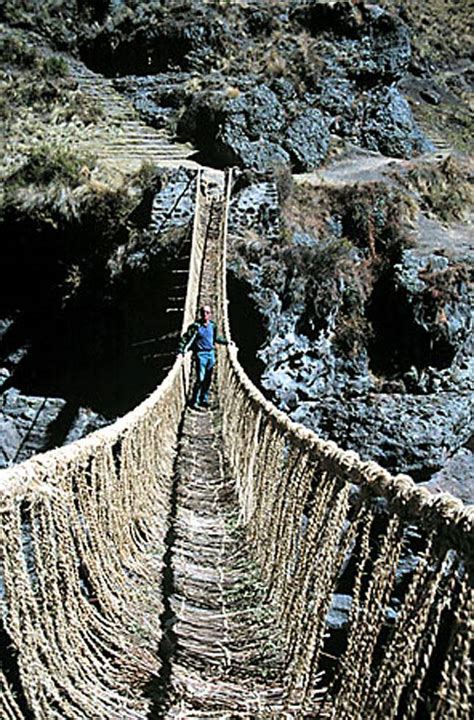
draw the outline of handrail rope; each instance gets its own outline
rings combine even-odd
[[[166,223],[172,215],[177,208],[183,198],[194,181],[195,181],[196,177],[191,176],[182,191],[177,197],[171,206],[165,214],[159,226],[154,234],[159,235],[162,231]]]
[[[246,376],[232,344],[223,349],[218,369],[219,395],[225,451],[234,477],[241,512],[239,517],[271,605],[275,608],[285,647],[285,668],[287,696],[299,707],[297,717],[319,716],[313,704],[319,693],[324,706],[321,716],[341,720],[413,717],[419,708],[437,707],[436,717],[448,715],[459,720],[469,717],[470,688],[468,671],[471,631],[472,529],[473,509],[449,495],[436,496],[416,488],[411,477],[391,475],[374,462],[363,463],[356,453],[341,450],[334,442],[321,440],[312,432],[295,423],[271,404]],[[332,647],[330,611],[340,593],[348,593],[350,604],[344,626],[345,646],[332,668],[324,668],[323,653]],[[226,336],[230,341],[225,264],[232,172],[228,172],[222,230],[218,280],[219,311]],[[442,634],[450,636],[443,660],[443,677],[432,689],[424,688],[424,678],[438,658],[434,657]],[[405,575],[406,591],[400,594],[400,573],[405,574],[415,554],[416,562]]]
[[[61,717],[80,718],[108,717],[123,720],[146,720],[149,702],[141,693],[140,686],[159,670],[160,662],[154,653],[162,634],[161,564],[156,559],[162,554],[167,527],[177,434],[185,400],[186,360],[177,359],[163,382],[143,403],[110,426],[72,444],[36,456],[16,466],[0,471],[0,529],[3,626],[19,656],[19,679],[25,698],[35,717],[49,717],[52,702]],[[202,238],[198,220],[201,214],[201,175],[196,174],[196,210],[186,298],[187,315],[183,316],[183,328],[195,310],[202,257]],[[11,691],[7,680],[0,671],[0,685],[7,685],[0,707],[16,720],[16,708],[6,695]]]
[[[410,476],[403,474],[393,475],[374,461],[363,461],[356,452],[343,450],[335,442],[321,439],[311,430],[291,420],[288,416],[273,405],[250,380],[238,360],[236,347],[231,344],[222,350],[227,353],[233,371],[250,402],[270,416],[278,428],[320,462],[347,481],[363,487],[373,496],[383,497],[395,513],[402,513],[405,518],[426,524],[430,530],[437,529],[449,530],[449,538],[455,548],[473,549],[474,505],[466,505],[459,499],[448,493],[433,494],[428,489],[418,487]],[[231,340],[228,312],[227,284],[225,266],[227,251],[230,200],[232,180],[232,169],[226,175],[225,209],[223,215],[222,237],[221,292],[220,312],[226,340]]]
[[[64,459],[72,462],[75,457],[80,458],[88,454],[92,456],[97,448],[105,443],[112,444],[128,431],[133,426],[146,416],[148,412],[164,398],[175,382],[183,365],[185,374],[189,376],[189,359],[177,358],[169,372],[160,385],[143,402],[110,425],[100,429],[70,444],[38,454],[21,463],[0,470],[0,504],[3,495],[15,494],[19,492],[39,490],[44,484],[42,479],[51,465]],[[183,315],[182,330],[191,322],[195,315],[198,300],[195,274],[202,261],[202,249],[197,241],[199,233],[198,220],[201,198],[201,169],[196,174],[195,213],[193,223],[192,246],[186,295],[185,308]],[[51,487],[51,479],[47,484]]]

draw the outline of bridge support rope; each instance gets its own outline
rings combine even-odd
[[[5,718],[146,719],[151,704],[143,696],[143,684],[160,669],[156,651],[162,636],[161,578],[174,471],[178,467],[174,596],[169,600],[176,613],[178,645],[172,667],[169,717],[225,717],[235,710],[237,716],[265,717],[269,706],[289,717],[324,717],[372,720],[419,717],[463,719],[469,717],[469,652],[472,635],[472,551],[473,511],[450,496],[435,496],[417,488],[409,477],[394,476],[296,425],[264,399],[241,369],[234,347],[218,352],[218,413],[198,417],[187,410],[180,459],[176,462],[178,428],[182,421],[190,372],[189,359],[177,360],[165,381],[149,399],[115,424],[69,446],[0,472],[0,536],[3,628],[9,644],[8,663],[0,674],[0,711]],[[193,320],[199,300],[213,303],[229,338],[225,262],[231,175],[226,190],[207,174],[197,177],[195,218],[184,326]],[[229,599],[237,585],[252,578],[256,567],[258,591],[247,606],[236,608]],[[269,675],[260,686],[250,667],[264,656]],[[349,611],[339,624],[333,620],[338,598],[344,598]],[[262,644],[269,627],[279,635],[270,653]],[[255,632],[255,647],[248,643],[251,631]],[[263,621],[254,625],[254,617],[261,612]]]
[[[271,599],[279,609],[288,662],[289,692],[303,710],[317,688],[320,671],[324,671],[324,683],[329,685],[325,709],[335,720],[361,718],[372,720],[418,717],[419,711],[431,717],[469,718],[470,688],[468,670],[473,624],[472,601],[472,562],[474,507],[467,508],[450,495],[434,496],[416,486],[409,476],[393,477],[373,462],[363,463],[355,453],[342,451],[335,443],[323,441],[276,410],[249,381],[239,363],[234,347],[221,353],[219,384],[225,450],[237,485],[248,541]],[[218,286],[221,319],[230,338],[227,305],[225,262],[232,177],[229,173]],[[329,631],[328,617],[338,596],[350,603],[350,614],[340,631]],[[442,656],[444,664],[441,674],[438,666]],[[337,652],[338,660],[327,662]]]

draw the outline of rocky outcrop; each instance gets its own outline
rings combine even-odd
[[[322,164],[327,155],[329,148],[329,134],[327,121],[322,113],[317,109],[313,108],[303,112],[289,125],[285,136],[284,147],[289,152],[294,170],[298,172],[310,171]]]
[[[145,70],[141,60],[134,76],[115,80],[116,86],[128,94],[144,118],[156,127],[177,128],[178,136],[195,144],[204,163],[221,167],[231,165],[263,170],[283,164],[296,172],[312,171],[326,160],[330,147],[330,132],[373,150],[397,157],[410,157],[431,147],[417,127],[410,108],[397,86],[408,70],[411,54],[408,30],[397,16],[375,5],[345,2],[323,4],[318,2],[296,3],[286,12],[275,15],[262,8],[239,6],[227,10],[225,17],[218,17],[213,9],[197,4],[187,18],[178,11],[161,12],[159,29],[149,27],[128,35],[125,44],[140,43],[138,55],[147,52],[149,65]],[[113,38],[122,32],[119,25],[113,31],[104,29],[97,42],[110,44],[111,58],[120,56],[120,46]],[[181,37],[181,58],[167,57],[168,38],[177,34]],[[163,35],[161,60],[149,43],[157,42],[156,33]],[[223,37],[226,43],[226,61],[216,60]],[[256,60],[249,63],[249,48]],[[128,68],[134,67],[128,58]]]
[[[474,475],[474,447],[472,441],[467,446],[462,448],[449,458],[444,467],[433,475],[429,480],[420,484],[435,493],[444,492],[448,492],[460,499],[467,504],[474,504],[474,486],[472,482]]]
[[[0,448],[0,467],[5,467],[16,462],[20,462],[31,455],[41,451],[48,447],[48,431],[57,419],[66,404],[64,400],[60,399],[36,397],[28,397],[22,394],[17,390],[12,388],[1,395],[2,403],[0,413],[0,430],[2,441]]]
[[[324,4],[316,0],[303,3],[295,2],[291,4],[290,17],[317,37],[326,32],[332,32],[340,41],[334,46],[335,58],[348,74],[360,83],[370,84],[387,83],[400,79],[406,73],[411,57],[411,48],[408,30],[400,19],[378,6],[357,0],[353,2],[338,1]]]
[[[205,91],[193,97],[178,124],[178,132],[182,138],[194,141],[214,164],[246,167],[259,171],[264,171],[280,165],[292,165],[298,171],[308,170],[318,166],[326,157],[329,147],[329,128],[324,116],[317,109],[309,109],[301,114],[294,120],[290,120],[280,97],[266,84],[258,83],[257,78],[239,79],[237,87],[229,90],[229,86],[213,91]]]
[[[21,462],[36,454],[46,451],[60,444],[72,442],[107,424],[111,421],[89,409],[78,407],[63,398],[28,395],[17,388],[9,386],[13,373],[5,368],[0,368],[0,468]]]
[[[68,443],[81,438],[109,423],[107,419],[88,409],[80,408],[71,416],[66,399],[29,396],[12,387],[0,394],[0,435],[2,439],[0,447],[0,468],[21,462],[36,454],[43,452],[63,442]]]
[[[259,183],[242,187],[235,197],[230,218],[233,238],[230,268],[237,281],[243,283],[258,313],[260,329],[253,332],[264,339],[257,353],[263,367],[258,379],[268,395],[295,420],[313,428],[320,436],[337,441],[340,446],[357,451],[364,459],[374,459],[392,471],[410,473],[417,481],[425,480],[450,465],[457,476],[469,466],[474,384],[472,311],[473,289],[468,257],[453,251],[448,233],[444,250],[440,233],[438,250],[402,246],[386,239],[395,227],[379,220],[368,228],[373,241],[372,254],[359,243],[367,231],[360,202],[354,195],[345,195],[346,210],[321,215],[313,229],[293,227],[277,239],[267,224],[258,223],[261,211],[253,213],[250,224],[245,224],[245,203],[250,196],[265,209],[265,196],[259,196]],[[372,207],[387,208],[394,198],[377,198],[370,190]],[[349,236],[343,215],[355,219],[357,213],[361,236],[352,222]],[[302,194],[306,216],[319,216]],[[449,472],[432,483],[447,482]],[[319,200],[322,205],[331,205],[324,195]],[[233,323],[239,324],[238,312],[233,314]],[[465,481],[464,495],[469,495]]]
[[[472,433],[472,394],[462,393],[457,390],[419,396],[408,393],[372,393],[353,398],[335,395],[329,395],[315,401],[300,403],[291,415],[295,420],[313,428],[320,434],[335,441],[345,448],[357,451],[366,460],[373,459],[394,472],[405,472],[417,479],[425,479],[445,466],[456,451],[468,442]]]

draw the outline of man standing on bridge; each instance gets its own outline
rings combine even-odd
[[[216,344],[228,345],[228,340],[218,335],[215,322],[211,319],[212,313],[210,305],[203,305],[199,311],[199,320],[191,324],[180,339],[179,346],[179,353],[183,354],[190,349],[194,353],[196,372],[196,379],[191,404],[196,409],[209,407],[209,392],[213,369],[216,361],[215,348]]]

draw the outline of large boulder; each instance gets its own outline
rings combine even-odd
[[[245,120],[247,133],[251,139],[258,139],[264,136],[277,136],[284,126],[286,118],[284,110],[276,94],[265,83],[255,83],[251,81],[251,85],[237,96],[229,99],[226,105],[226,115],[233,115],[243,116]]]
[[[255,81],[244,80],[241,84],[242,90],[235,89],[229,92],[225,85],[220,88],[205,91],[196,94],[183,114],[178,125],[178,133],[182,138],[193,141],[199,149],[208,155],[211,162],[220,165],[235,165],[261,170],[290,163],[290,157],[281,144],[281,138],[285,125],[285,112],[276,94],[265,84],[258,85]]]
[[[289,152],[293,162],[293,166],[296,172],[308,172],[318,167],[327,156],[330,140],[328,124],[321,112],[316,109],[309,109],[297,117],[288,127],[284,142],[285,149]]]
[[[416,124],[410,106],[396,86],[392,85],[388,87],[380,87],[369,90],[358,109],[361,141],[368,149],[381,152],[386,155],[397,157],[409,157],[432,149],[432,145],[426,139]]]
[[[226,165],[235,165],[262,171],[283,165],[288,166],[290,162],[290,158],[287,152],[277,143],[262,137],[257,140],[250,140],[249,136],[240,120],[235,121],[235,118],[229,118],[219,130],[215,139],[214,153],[219,162]]]
[[[314,101],[316,105],[327,116],[332,131],[342,136],[350,136],[355,134],[357,114],[358,94],[357,89],[353,81],[347,78],[336,75],[320,80],[314,89]]]

